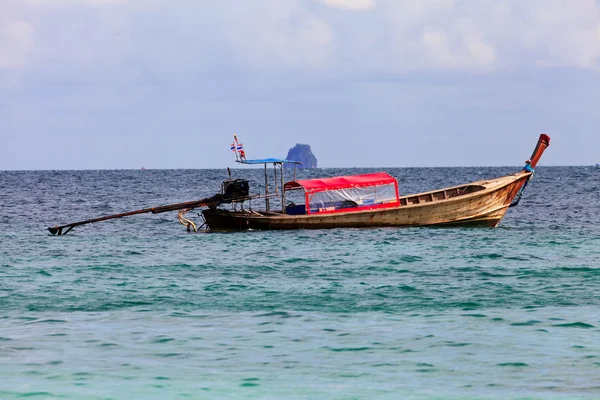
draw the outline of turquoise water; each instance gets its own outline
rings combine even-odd
[[[512,208],[497,229],[371,229],[189,234],[177,223],[175,213],[143,216],[80,227],[63,237],[50,237],[45,226],[155,205],[189,200],[214,194],[225,174],[219,170],[130,171],[0,172],[0,398],[130,399],[201,398],[321,399],[476,398],[600,398],[600,173],[594,168],[540,167],[518,207]],[[387,169],[399,179],[403,194],[512,173],[518,168],[454,168],[446,169]],[[368,172],[364,169],[301,171],[302,176],[325,176]],[[239,170],[234,173],[260,182],[260,170]]]

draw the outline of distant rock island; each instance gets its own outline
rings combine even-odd
[[[289,160],[298,161],[302,163],[299,167],[302,168],[317,168],[317,159],[312,152],[310,145],[297,143],[293,148],[291,148],[288,152],[286,159]],[[289,164],[285,166],[293,167]]]

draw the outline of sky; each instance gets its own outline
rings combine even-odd
[[[249,158],[282,157],[297,143],[309,143],[321,167],[412,167],[521,165],[530,155],[540,133],[547,133],[553,140],[540,165],[594,165],[600,161],[600,0],[58,0],[0,0],[0,170],[186,168],[223,168],[233,165],[234,156],[229,149],[233,132],[240,137]]]

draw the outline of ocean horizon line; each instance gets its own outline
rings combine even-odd
[[[228,167],[218,167],[188,168],[183,167],[177,168],[151,168],[142,167],[138,168],[93,168],[71,169],[0,169],[0,172],[49,172],[53,171],[62,172],[66,172],[75,171],[79,172],[94,171],[163,171],[186,170],[216,170],[227,169]],[[314,169],[318,170],[337,169],[431,169],[454,168],[521,168],[523,165],[463,165],[459,166],[363,166],[330,166],[311,168],[303,168],[299,167],[298,169]],[[583,164],[581,165],[545,165],[537,166],[536,169],[543,168],[596,168],[595,164]],[[231,170],[260,169],[264,167],[260,166],[249,166],[247,167],[229,167]]]

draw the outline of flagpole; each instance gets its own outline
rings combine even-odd
[[[234,136],[236,151],[236,155],[237,155],[239,151],[239,158],[240,162],[246,161],[245,160],[245,154],[243,148],[243,144],[239,143],[238,139],[236,134],[234,132]]]
[[[234,132],[233,137],[234,135],[234,141],[232,144],[233,149],[236,155],[236,161],[238,161],[238,162],[242,161],[241,158],[238,153],[237,146],[238,141],[237,136]]]

